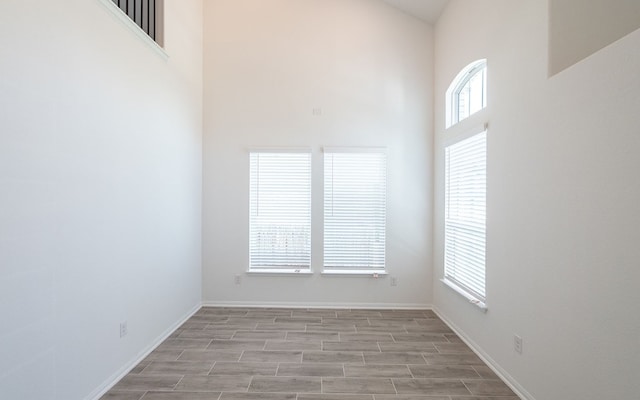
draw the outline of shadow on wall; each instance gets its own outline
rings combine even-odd
[[[553,76],[630,33],[640,28],[640,2],[636,0],[549,0],[549,77]]]

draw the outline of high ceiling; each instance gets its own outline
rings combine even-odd
[[[429,23],[434,24],[447,4],[449,0],[382,0]]]

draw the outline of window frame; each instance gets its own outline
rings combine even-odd
[[[249,213],[248,226],[248,254],[247,273],[252,274],[288,274],[299,275],[312,274],[312,236],[313,232],[312,219],[312,195],[313,191],[312,182],[313,169],[312,162],[312,153],[311,149],[305,148],[252,148],[248,150],[249,172],[249,183],[248,209]],[[307,156],[307,183],[308,187],[307,198],[307,226],[308,244],[305,249],[307,251],[308,265],[274,266],[262,265],[264,266],[253,265],[252,255],[253,223],[253,187],[254,183],[252,179],[253,174],[252,167],[252,154],[295,154]]]
[[[445,98],[446,107],[445,126],[447,129],[461,122],[487,107],[487,90],[488,78],[487,59],[481,59],[471,63],[462,69],[450,85],[446,93]],[[461,119],[459,114],[460,102],[460,94],[463,88],[480,72],[483,72],[482,97],[482,107],[478,110]]]
[[[323,259],[322,274],[325,275],[357,276],[366,275],[381,276],[387,274],[387,262],[386,258],[387,250],[387,234],[388,182],[388,162],[387,149],[383,147],[351,148],[346,147],[325,147],[323,150],[323,162],[324,166],[323,175],[323,190],[324,194],[323,209]],[[327,201],[328,190],[327,187],[327,155],[344,154],[350,155],[367,154],[377,154],[382,156],[382,164],[381,166],[384,176],[381,183],[382,189],[382,197],[383,209],[382,216],[383,220],[382,231],[382,264],[378,266],[369,265],[365,263],[359,266],[327,266],[327,215],[326,210],[328,206]],[[332,190],[334,183],[332,180],[331,185]],[[380,258],[379,254],[373,257]],[[331,206],[335,204],[332,199]],[[335,166],[332,161],[332,168]]]
[[[487,231],[486,227],[487,217],[487,191],[488,187],[487,182],[488,152],[488,124],[482,124],[484,125],[447,139],[444,144],[444,183],[443,236],[443,276],[440,281],[467,299],[470,303],[475,305],[484,312],[487,312],[486,297],[486,273],[487,261],[486,257],[487,239]],[[449,194],[448,189],[449,171],[448,156],[447,151],[451,147],[480,135],[485,135],[484,140],[484,200],[484,225],[483,238],[484,242],[483,267],[483,285],[484,295],[477,293],[461,284],[455,279],[451,279],[447,272],[447,225],[448,217],[447,212],[450,211],[448,206]]]

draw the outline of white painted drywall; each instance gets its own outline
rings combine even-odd
[[[638,174],[640,170],[640,79],[640,31],[635,32],[547,80],[547,2],[499,0],[470,1],[453,0],[436,26],[435,119],[436,123],[434,299],[436,308],[504,372],[532,400],[573,399],[589,400],[637,398],[640,388],[640,315],[637,308],[640,303],[640,188]],[[451,135],[488,120],[487,314],[483,313],[437,280],[443,276],[443,143]],[[451,81],[465,65],[482,57],[488,60],[488,108],[449,131],[444,129],[444,95]],[[513,349],[514,332],[524,339],[524,353],[519,356]]]
[[[549,0],[549,69],[550,75],[557,73],[581,60],[635,30],[640,28],[640,2],[636,0]]]
[[[30,0],[3,0],[0,4],[0,399],[87,399],[96,394],[155,340],[199,304],[201,299],[201,131],[202,1],[167,0],[166,49],[170,57],[167,61],[129,30],[98,0],[68,0],[63,2]],[[118,323],[128,320],[128,335],[120,340]]]
[[[432,27],[382,2],[365,0],[212,0],[205,2],[203,266],[203,301],[214,304],[299,305],[423,306],[430,303],[431,269],[432,62]],[[391,287],[389,278],[322,276],[322,146],[386,146],[388,150],[388,196],[387,271],[398,279],[398,287]],[[302,277],[244,275],[248,267],[248,148],[254,146],[305,147],[313,149],[312,218],[312,276]],[[236,273],[242,276],[241,286],[233,284]],[[322,110],[322,116],[313,116],[314,107]]]

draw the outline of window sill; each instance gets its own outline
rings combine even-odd
[[[301,270],[281,269],[263,269],[259,270],[250,270],[246,271],[246,275],[265,276],[271,276],[275,275],[282,276],[309,276],[313,275],[313,272],[309,270],[305,270],[299,269]]]
[[[472,304],[479,308],[483,313],[486,313],[488,309],[486,303],[469,294],[454,283],[446,279],[441,279],[441,282],[466,299]]]
[[[324,270],[320,275],[327,276],[342,276],[365,277],[372,277],[376,278],[388,275],[387,271],[369,270]]]

